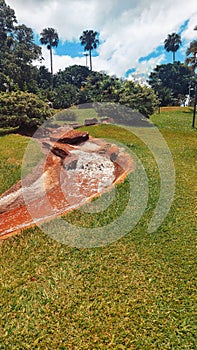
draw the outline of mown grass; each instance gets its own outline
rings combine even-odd
[[[1,168],[0,177],[0,193],[2,193],[10,187],[20,179],[21,175],[21,169],[22,159],[26,148],[30,138],[24,137],[19,136],[21,135],[14,135],[10,134],[0,137],[0,170]]]
[[[156,114],[151,118],[154,123],[161,128],[169,129],[173,131],[186,132],[187,134],[189,130],[192,131],[191,125],[192,127],[193,113],[193,108],[191,107],[180,107],[179,109],[175,109],[172,107],[163,107],[161,108],[161,112],[160,114]],[[195,133],[197,130],[197,114],[196,116],[196,120],[195,127],[193,130]]]
[[[69,124],[75,122],[76,122],[80,125],[84,125],[85,119],[97,118],[99,120],[100,118],[94,108],[91,108],[89,104],[87,104],[86,108],[81,108],[71,107],[62,111],[57,112],[54,116],[53,119],[52,124],[64,125],[65,123]],[[75,117],[75,120],[67,120],[66,117],[66,113],[68,112],[71,111]],[[65,114],[63,120],[59,120],[59,115],[64,113],[65,110]]]
[[[174,201],[167,217],[157,231],[151,234],[147,234],[147,226],[158,198],[159,190],[159,176],[154,159],[143,143],[133,135],[124,129],[106,125],[87,128],[93,136],[111,138],[127,145],[142,159],[148,177],[150,194],[148,205],[142,218],[133,230],[121,239],[108,246],[88,249],[82,248],[78,249],[56,242],[37,228],[26,230],[22,234],[6,240],[1,244],[1,322],[2,326],[1,349],[99,349],[163,349],[196,349],[196,328],[195,324],[196,308],[196,272],[195,257],[196,223],[195,216],[197,212],[196,203],[196,150],[197,146],[196,131],[191,129],[192,112],[166,111],[151,118],[160,129],[168,144],[173,156],[176,172],[176,191]],[[1,156],[4,160],[1,166],[2,182],[7,181],[1,188],[1,192],[20,176],[21,158],[27,142],[26,138],[15,135],[0,137]],[[124,209],[128,181],[118,186],[116,199],[107,214],[112,219],[116,211]],[[86,225],[87,219],[80,210],[69,214],[69,219]],[[14,159],[13,164],[18,163],[16,167],[9,171],[9,159]],[[14,145],[10,157],[8,150],[10,146]]]

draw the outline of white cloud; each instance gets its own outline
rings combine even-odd
[[[187,27],[182,34],[182,38],[188,41],[197,40],[197,31],[194,30],[194,28],[197,24],[197,10],[196,13],[195,13],[192,15],[191,16],[188,23]]]
[[[182,24],[189,19],[188,27],[183,31],[182,38],[189,42],[189,40],[194,39],[197,33],[193,29],[197,22],[197,13],[196,0],[184,1],[186,0],[163,0],[161,3],[156,0],[105,0],[104,2],[99,0],[25,0],[8,0],[6,1],[15,11],[18,21],[24,23],[32,28],[39,34],[43,28],[52,27],[56,29],[59,35],[61,40],[77,40],[84,29],[94,29],[100,33],[101,44],[98,49],[99,56],[93,58],[93,68],[96,70],[103,70],[122,77],[129,68],[135,68],[139,74],[146,74],[156,65],[162,63],[163,55],[153,59],[139,63],[139,58],[146,56],[156,49],[158,45],[163,45],[163,42],[169,33],[178,32]],[[60,56],[54,55],[54,72],[64,68],[66,66],[74,64],[84,64],[84,57],[72,58],[68,56]],[[48,60],[49,52],[43,48],[43,54],[46,66],[49,67]]]
[[[68,55],[64,55],[60,56],[56,55],[54,51],[53,53],[53,57],[54,73],[56,73],[59,69],[64,70],[66,66],[67,67],[71,65],[77,64],[78,65],[84,65],[85,63],[85,58],[83,57],[77,57],[73,58]],[[36,65],[40,66],[41,65],[45,65],[50,71],[50,61],[49,50],[45,47],[43,47],[42,50],[42,55],[44,59],[44,60],[42,63],[36,62]]]

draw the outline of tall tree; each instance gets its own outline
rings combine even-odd
[[[14,23],[17,23],[14,10],[10,8],[11,7],[7,5],[4,0],[0,0],[0,49],[2,52],[2,48],[6,46],[7,46],[7,40],[11,34],[14,29]]]
[[[81,88],[81,87],[86,80],[90,73],[90,71],[87,67],[78,65],[74,65],[67,67],[62,71],[61,70],[54,75],[54,87],[57,87],[63,84],[70,84],[74,85],[79,88]]]
[[[170,105],[177,105],[184,96],[188,94],[188,87],[193,76],[192,72],[186,65],[179,62],[175,62],[174,64],[169,63],[169,64],[158,65],[150,74],[148,82],[157,94],[163,106]]]
[[[8,6],[6,4],[4,0],[0,0],[0,90],[4,90],[9,91],[18,88],[22,89],[27,89],[32,86],[32,79],[34,79],[35,74],[35,70],[32,65],[32,61],[37,59],[41,59],[41,48],[34,43],[33,33],[32,29],[27,27],[23,24],[16,26],[17,21],[15,16],[15,12]]]
[[[121,83],[120,79],[119,79],[114,76],[110,76],[105,73],[97,72],[91,72],[91,73],[87,78],[83,88],[82,87],[82,91],[86,93],[86,96],[88,96],[88,99],[95,102],[118,102],[119,96],[119,92],[121,87]]]
[[[47,49],[50,51],[50,55],[51,73],[53,77],[53,66],[52,51],[52,47],[57,47],[59,42],[59,39],[58,34],[54,28],[46,28],[39,34],[41,35],[40,40],[41,44],[43,45],[47,45]]]
[[[193,40],[190,44],[191,45],[187,48],[186,55],[187,57],[185,61],[186,64],[191,67],[192,71],[195,72],[195,70],[197,67],[197,40]]]
[[[83,45],[85,50],[85,51],[89,51],[90,67],[91,72],[92,70],[92,50],[97,48],[98,44],[99,44],[99,40],[96,38],[98,34],[95,30],[95,32],[92,30],[86,30],[82,32],[84,33],[80,36],[81,45]]]
[[[165,39],[164,44],[164,49],[165,47],[166,51],[174,53],[173,54],[173,64],[175,61],[175,53],[179,48],[181,44],[181,37],[180,35],[176,33],[171,33],[173,34],[168,34],[168,37]]]
[[[24,64],[28,64],[32,63],[33,60],[40,59],[41,61],[41,48],[37,45],[34,42],[33,31],[31,28],[25,27],[27,26],[23,24],[15,27],[14,36],[13,51],[18,59],[18,60],[23,62]]]

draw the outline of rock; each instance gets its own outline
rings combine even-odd
[[[106,124],[113,124],[114,123],[114,119],[109,117],[102,117],[101,119],[101,123]]]
[[[76,129],[80,127],[80,124],[76,123],[70,123],[69,126],[70,126],[74,129]]]
[[[59,157],[63,159],[70,154],[69,150],[67,145],[59,143],[60,142],[54,143],[53,143],[49,141],[48,142],[44,141],[46,142],[43,142],[43,145],[49,149],[52,153]]]
[[[119,147],[118,149],[117,145],[113,144],[112,145],[107,143],[104,147],[101,147],[100,151],[99,149],[99,154],[104,155],[113,162],[117,159],[119,152]]]
[[[70,130],[71,130],[73,129],[69,126],[64,124],[64,125],[60,127],[59,125],[55,130],[51,131],[53,132],[51,133],[55,135],[56,133],[60,134],[59,133],[63,134]]]
[[[84,123],[86,127],[87,126],[98,124],[98,119],[96,118],[91,118],[89,119],[85,119]]]
[[[76,145],[89,139],[89,133],[85,131],[84,132],[80,131],[73,130],[72,128],[68,127],[69,128],[64,129],[58,128],[55,133],[54,131],[50,136],[50,140],[54,142],[67,143],[67,144]],[[58,129],[62,129],[60,130]]]
[[[45,222],[55,217],[59,217],[82,204],[87,202],[96,195],[100,194],[108,189],[115,183],[121,182],[130,171],[134,171],[135,165],[129,154],[126,154],[123,148],[118,148],[115,144],[111,144],[101,139],[94,139],[86,132],[79,132],[74,130],[69,127],[64,127],[56,129],[54,132],[50,130],[50,136],[44,139],[38,140],[38,144],[44,144],[44,152],[45,156],[28,175],[16,184],[9,190],[0,196],[0,237],[4,238],[18,232],[22,229],[33,226],[37,223]],[[80,142],[86,138],[89,140],[78,145],[73,145],[74,142]]]
[[[113,162],[117,159],[119,152],[119,147],[118,149],[117,145],[112,144],[114,145],[110,145],[106,151],[106,155],[109,157],[112,162]]]
[[[66,170],[75,170],[77,166],[78,159],[74,159],[70,158],[72,159],[67,159],[67,160],[63,162],[63,168]]]
[[[117,154],[116,153],[112,153],[110,156],[110,159],[113,163],[117,158]]]

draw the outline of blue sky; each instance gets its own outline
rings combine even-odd
[[[99,71],[104,71],[110,74],[114,74],[120,77],[124,77],[145,80],[157,64],[172,63],[172,53],[169,53],[164,50],[163,43],[168,34],[175,32],[181,34],[182,42],[181,47],[176,54],[176,60],[185,61],[185,52],[189,44],[192,40],[197,39],[197,31],[193,30],[197,22],[197,0],[163,0],[161,3],[156,0],[106,0],[102,2],[99,0],[25,0],[6,0],[6,3],[14,9],[18,22],[23,23],[30,27],[34,30],[36,41],[39,45],[39,34],[44,28],[51,27],[57,30],[60,40],[58,48],[54,50],[54,72],[74,64],[86,65],[86,59],[79,38],[83,31],[87,29],[93,29],[99,33],[100,44],[97,50],[93,52],[93,69]],[[44,64],[49,69],[49,53],[46,47],[42,46],[42,50],[44,59]]]

